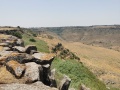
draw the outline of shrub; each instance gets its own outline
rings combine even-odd
[[[29,39],[29,41],[34,42],[36,42],[36,40],[32,38],[33,39]]]
[[[14,32],[10,31],[11,32],[6,32],[9,34],[17,37],[21,39],[22,37],[21,33],[17,31]]]

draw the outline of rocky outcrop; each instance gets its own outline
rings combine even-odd
[[[37,51],[37,47],[33,45],[29,45],[25,47],[24,48],[24,44],[23,40],[19,39],[18,38],[13,36],[9,36],[9,37],[3,40],[2,39],[1,46],[3,47],[3,51],[0,52],[0,90],[29,90],[58,90],[57,88],[57,84],[55,78],[55,69],[51,70],[51,64],[54,59],[55,55],[56,54],[48,53],[42,53]],[[69,85],[71,80],[67,78],[64,78],[64,80],[62,80],[62,82],[60,86],[60,90],[68,90]],[[56,88],[51,88],[51,87],[55,87]]]
[[[59,88],[59,90],[68,90],[69,86],[71,82],[71,80],[68,76],[64,75],[64,77],[61,82]]]
[[[80,90],[90,90],[90,88],[87,88],[83,83],[80,88]]]

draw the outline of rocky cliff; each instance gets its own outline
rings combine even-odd
[[[30,45],[24,46],[24,42],[23,40],[11,35],[4,35],[7,34],[8,30],[0,30],[0,68],[0,90],[37,90],[68,90],[71,80],[69,77],[65,76],[59,85],[56,83],[55,76],[55,69],[51,70],[51,64],[54,59],[55,55],[51,53],[42,53],[38,51],[36,46],[32,45]],[[13,29],[12,31],[14,31]],[[3,34],[4,32],[5,34]],[[58,89],[57,88],[58,86]]]

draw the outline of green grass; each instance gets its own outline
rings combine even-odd
[[[34,37],[31,35],[24,33],[22,36],[23,41],[24,39],[25,46],[28,45],[36,45],[36,46],[38,50],[38,51],[42,52],[49,53],[49,49],[47,45],[47,43],[43,42],[45,41],[40,40],[35,37]],[[33,39],[37,42],[31,42],[30,39]]]
[[[72,87],[76,89],[77,90],[79,89],[77,88],[79,88],[81,84],[85,84],[86,86],[92,90],[107,90],[105,84],[96,78],[93,74],[93,73],[90,72],[87,68],[83,66],[84,65],[74,60],[66,60],[64,61],[60,59],[56,58],[53,62],[52,64],[52,68],[56,68],[57,70],[56,69],[57,73],[56,76],[57,82],[59,82],[58,80],[62,78],[62,74],[64,74],[68,75],[71,79],[72,81],[70,87]]]

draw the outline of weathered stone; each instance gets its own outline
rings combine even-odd
[[[25,75],[24,75],[26,79],[26,83],[32,83],[36,81],[39,81],[40,79],[40,68],[42,68],[41,65],[39,65],[33,62],[28,63],[24,64],[26,65],[26,70]]]
[[[21,64],[16,61],[12,60],[8,62],[7,61],[6,66],[7,70],[14,75],[15,75],[16,78],[20,78],[24,75],[26,68],[24,64]]]
[[[25,48],[20,46],[15,46],[11,49],[13,49],[13,51],[18,51],[20,53],[24,53],[25,52]]]
[[[37,47],[34,45],[27,45],[25,48],[25,52],[28,54],[32,53],[31,52],[31,50],[33,50],[37,51]]]
[[[0,85],[0,90],[59,90],[56,88],[52,88],[43,84],[42,82],[36,82],[32,84],[27,85],[29,84],[20,84],[16,83],[10,84],[4,84]]]
[[[50,85],[52,87],[56,87],[57,89],[57,84],[55,78],[55,69],[54,69],[50,71],[52,72],[49,73]]]
[[[10,51],[12,50],[8,47],[4,47],[3,50],[4,51]]]
[[[43,77],[42,82],[46,85],[50,86],[50,81],[49,77],[50,71],[50,65],[48,64],[44,65],[42,65],[43,71]]]
[[[28,54],[24,53],[12,53],[8,55],[6,61],[7,62],[11,60],[15,60],[22,64],[29,62],[35,62],[35,58],[32,56]]]
[[[9,46],[9,44],[5,42],[6,43],[0,43],[0,46],[7,47]]]
[[[1,53],[0,51],[0,56],[3,56],[1,57],[6,56],[10,54],[14,52],[12,51],[2,51]]]
[[[59,90],[68,90],[69,86],[71,82],[71,80],[68,76],[64,75],[64,77],[60,83],[59,88]]]
[[[16,46],[24,46],[24,41],[21,39],[17,39],[16,44]]]
[[[53,60],[54,60],[54,56],[56,55],[52,54],[42,53],[35,53],[31,56],[34,56],[36,60],[36,63],[41,64],[50,64],[50,66]]]
[[[18,79],[12,74],[7,70],[5,66],[1,66],[3,67],[0,67],[0,84],[4,84],[17,83],[25,83],[25,79],[23,78]],[[0,88],[0,90],[1,90],[1,89]]]
[[[90,90],[90,88],[87,88],[83,83],[80,88],[80,90]]]

